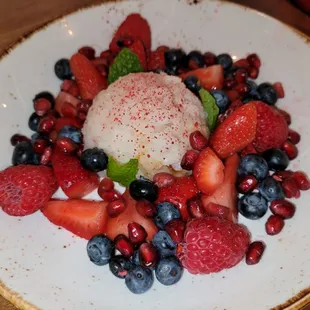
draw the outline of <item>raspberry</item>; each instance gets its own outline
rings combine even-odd
[[[184,268],[186,268],[191,274],[209,274],[214,272],[218,272],[224,269],[233,267],[239,263],[245,255],[250,242],[250,235],[245,227],[217,217],[206,217],[199,219],[194,219],[188,222],[184,236],[184,243],[178,247],[177,254]]]

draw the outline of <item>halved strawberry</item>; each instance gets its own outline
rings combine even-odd
[[[166,67],[165,60],[165,52],[160,50],[155,50],[157,51],[150,52],[148,60],[148,70],[151,71],[157,70],[159,69],[163,69]]]
[[[110,44],[109,48],[112,52],[116,54],[121,50],[117,42],[127,38],[134,40],[141,40],[147,51],[151,49],[151,32],[150,27],[147,21],[139,14],[135,13],[128,16],[119,27],[116,32],[111,43]]]
[[[74,107],[76,108],[77,106],[81,101],[75,97],[71,94],[67,92],[63,91],[61,91],[58,95],[55,100],[55,110],[62,116],[63,116],[63,112],[62,110],[63,106],[65,103],[69,103]]]
[[[55,128],[54,126],[55,131],[59,132],[64,126],[72,126],[78,128],[82,128],[82,124],[81,123],[78,119],[66,117],[62,117],[62,118],[57,119],[55,123]]]
[[[224,212],[223,216],[227,219],[233,222],[237,222],[238,213],[237,208],[237,192],[236,187],[237,171],[240,159],[238,155],[235,154],[226,159],[225,163],[224,180],[223,182],[212,195],[208,196],[203,194],[201,198],[202,200],[203,206],[206,212],[210,214],[210,210],[214,210],[214,204],[220,205],[228,208],[229,210],[228,215]],[[218,208],[220,214],[224,209]]]
[[[133,199],[130,195],[128,190],[122,195],[126,205],[126,209],[120,214],[116,218],[109,217],[107,222],[106,233],[109,238],[113,240],[116,236],[122,234],[128,237],[128,224],[132,222],[138,223],[146,230],[147,234],[147,240],[151,241],[154,235],[158,230],[152,219],[144,217],[145,216],[140,215],[136,209],[136,205],[137,201]]]
[[[70,67],[73,74],[78,85],[82,99],[86,99],[93,100],[98,93],[103,89],[107,88],[107,82],[106,78],[102,76],[96,68],[94,64],[82,54],[77,53],[72,56],[70,60]]]
[[[224,76],[224,71],[222,66],[220,65],[215,65],[205,68],[200,68],[186,73],[181,75],[181,78],[184,80],[186,77],[191,76],[196,76],[199,81],[201,86],[208,91],[216,89],[221,89],[223,88]]]
[[[212,150],[211,148],[206,148],[199,154],[194,166],[193,171],[193,175],[197,183],[198,189],[205,194],[210,195],[215,192],[217,188],[221,185],[224,179],[224,166],[222,162]]]
[[[147,68],[147,64],[145,48],[143,44],[140,40],[138,40],[133,43],[133,44],[129,46],[129,49],[138,56],[139,59],[141,64],[145,71]]]
[[[163,188],[160,189],[157,201],[157,203],[164,202],[168,202],[172,203],[177,206],[181,214],[183,220],[186,221],[189,219],[189,214],[187,208],[187,200],[194,197],[198,194],[198,189],[195,181],[193,177],[187,176],[176,178],[175,182],[172,186]]]
[[[64,192],[69,198],[74,199],[81,198],[85,196],[91,192],[98,187],[99,183],[99,178],[96,173],[90,172],[83,168],[78,158],[74,156],[63,154],[65,153],[57,148],[55,148],[53,152],[52,159],[52,164],[55,175],[60,186]]]
[[[252,103],[249,103],[237,109],[223,121],[223,123],[218,126],[212,135],[210,139],[210,145],[220,158],[224,159],[236,152],[238,152],[245,148],[248,145],[253,142],[256,136],[257,114],[256,106]]]
[[[107,203],[103,202],[91,201],[74,199],[72,200],[50,200],[41,210],[44,215],[54,224],[62,227],[68,230],[74,234],[82,238],[89,239],[98,234],[106,233],[107,213],[106,209]]]

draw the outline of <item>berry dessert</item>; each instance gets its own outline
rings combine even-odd
[[[0,207],[10,216],[27,216],[38,211],[51,222],[86,240],[85,247],[90,261],[99,266],[107,265],[113,276],[124,280],[124,284],[134,294],[146,293],[156,281],[166,286],[174,285],[181,279],[185,269],[192,274],[210,274],[234,267],[242,261],[250,266],[259,263],[268,244],[251,238],[250,229],[238,223],[238,216],[261,221],[269,237],[278,234],[285,228],[285,222],[294,216],[296,208],[289,198],[299,198],[302,191],[310,190],[310,180],[304,172],[288,170],[289,165],[298,155],[297,145],[301,139],[299,134],[290,127],[291,116],[275,105],[285,94],[281,82],[255,84],[262,64],[258,55],[253,53],[236,61],[227,53],[216,55],[208,51],[204,53],[194,50],[187,54],[180,48],[162,46],[152,49],[151,30],[147,21],[139,14],[130,14],[116,31],[107,50],[99,53],[89,46],[82,47],[69,59],[63,58],[57,61],[54,68],[56,76],[61,80],[59,93],[56,97],[45,91],[36,95],[33,100],[34,111],[27,122],[34,134],[29,138],[19,133],[12,136],[12,166],[0,172]],[[58,199],[60,190],[68,199]],[[93,192],[94,201],[84,197]]]

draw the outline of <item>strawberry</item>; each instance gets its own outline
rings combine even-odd
[[[83,168],[78,158],[77,157],[64,154],[64,152],[57,148],[53,152],[52,159],[52,163],[55,175],[62,189],[69,198],[74,199],[81,198],[85,196],[91,192],[98,187],[99,183],[99,178],[97,174],[86,170]]]
[[[208,91],[216,89],[221,89],[223,88],[224,78],[224,74],[223,67],[220,65],[215,65],[205,68],[201,68],[191,71],[187,72],[186,74],[182,74],[181,77],[184,80],[186,77],[191,76],[196,76],[199,81],[201,86]]]
[[[172,203],[177,206],[181,214],[183,220],[187,222],[189,215],[187,208],[187,200],[194,197],[198,194],[198,191],[196,183],[193,177],[187,176],[176,178],[175,182],[172,186],[159,189],[159,195],[156,203],[164,202],[168,202]]]
[[[210,148],[206,148],[199,154],[197,159],[194,165],[193,171],[193,175],[197,183],[198,189],[205,194],[210,195],[215,192],[217,188],[221,185],[224,179],[224,166],[222,162]]]
[[[147,64],[145,48],[143,44],[140,40],[137,40],[131,45],[129,47],[130,50],[137,55],[144,70],[148,69],[147,68]]]
[[[263,152],[271,148],[279,148],[286,140],[288,136],[288,127],[287,123],[285,119],[279,111],[275,108],[264,103],[259,101],[250,103],[255,105],[257,112],[257,122],[256,137],[253,144],[258,152]]]
[[[223,182],[211,196],[203,195],[201,197],[204,209],[208,213],[209,208],[211,203],[227,207],[229,211],[226,218],[227,219],[233,222],[237,222],[238,211],[237,210],[237,193],[236,186],[237,174],[237,170],[239,165],[240,157],[236,154],[235,154],[230,157],[226,159],[225,163],[224,180]]]
[[[243,105],[242,101],[238,99],[238,100],[233,101],[229,106],[227,110],[223,113],[219,115],[217,122],[217,125],[221,124],[223,121],[237,109]]]
[[[85,200],[74,199],[72,200],[51,200],[41,210],[43,214],[47,217],[49,221],[58,226],[60,226],[68,230],[74,234],[82,238],[89,239],[96,235],[105,233],[107,220],[106,202],[89,201]]]
[[[250,144],[243,149],[241,153],[241,157],[251,154],[256,154],[258,153],[252,143]]]
[[[77,119],[75,119],[67,117],[64,117],[57,119],[55,123],[55,127],[54,128],[56,132],[58,132],[65,126],[72,126],[78,128],[82,128],[82,126],[81,122]]]
[[[165,52],[156,50],[157,51],[150,52],[148,60],[148,70],[151,71],[162,69],[163,69],[166,67],[165,62]]]
[[[138,223],[144,228],[147,233],[147,240],[152,240],[153,236],[157,232],[157,228],[152,219],[147,218],[141,215],[136,209],[137,201],[133,199],[130,195],[128,189],[123,195],[124,202],[127,206],[125,210],[120,214],[116,217],[112,218],[112,217],[108,218],[107,225],[106,233],[108,237],[112,240],[118,235],[122,234],[128,237],[128,224],[132,222]]]
[[[83,55],[78,53],[72,56],[70,60],[70,67],[79,88],[82,99],[86,99],[93,100],[98,93],[103,89],[107,88],[107,82],[106,78],[101,75],[98,71],[93,63]]]
[[[219,125],[212,135],[209,143],[210,145],[220,158],[226,158],[230,155],[243,149],[255,139],[256,135],[257,113],[256,107],[254,103],[249,103],[237,109],[233,113],[227,117],[223,123]]]
[[[142,41],[143,45],[145,46],[146,50],[151,50],[151,32],[150,27],[148,23],[140,14],[135,13],[128,16],[119,27],[116,32],[110,44],[109,48],[113,53],[117,54],[120,49],[118,42],[126,38],[131,39],[135,41],[138,40]]]
[[[63,115],[63,106],[67,103],[71,104],[75,109],[77,106],[81,101],[75,97],[71,94],[67,92],[63,91],[61,91],[55,100],[55,109],[62,117]]]
[[[220,271],[224,269],[230,268],[238,264],[244,258],[250,242],[250,235],[248,231],[245,227],[217,217],[204,217],[206,218],[194,219],[188,222],[184,236],[184,240],[182,244],[178,246],[177,255],[185,269],[186,268],[191,274],[208,274]]]
[[[22,165],[10,167],[0,172],[0,206],[2,207],[3,211],[12,216],[23,216],[31,214],[40,209],[47,203],[58,187],[57,181],[51,168],[44,166]]]

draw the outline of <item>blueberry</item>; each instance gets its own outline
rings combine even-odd
[[[268,165],[270,170],[275,170],[273,171],[281,170],[285,170],[288,166],[290,161],[286,153],[280,149],[274,148],[273,148],[264,152],[262,155],[266,161]]]
[[[173,204],[169,202],[163,202],[156,205],[157,210],[157,214],[154,220],[156,224],[160,229],[164,229],[165,225],[169,222],[174,219],[180,219],[181,217],[180,212],[177,207]]]
[[[72,140],[76,143],[81,143],[81,130],[75,127],[71,126],[65,126],[59,131],[58,136],[58,138],[62,137],[66,137]]]
[[[257,91],[256,93],[250,94],[249,94],[242,99],[242,102],[245,104],[249,102],[256,101],[260,101],[261,99],[260,95]]]
[[[247,79],[246,83],[250,88],[250,94],[252,94],[252,92],[256,91],[258,86],[253,80]]]
[[[167,286],[175,284],[181,279],[183,272],[183,268],[181,264],[178,259],[174,256],[170,256],[172,257],[163,258],[161,259],[155,269],[155,274],[158,281],[162,284]]]
[[[57,77],[62,80],[69,79],[73,78],[72,77],[72,73],[70,68],[70,64],[68,59],[61,59],[57,61],[54,67],[54,70]]]
[[[114,245],[113,243],[107,236],[103,235],[96,235],[88,241],[87,248],[87,252],[90,259],[93,263],[99,266],[102,266],[108,264],[110,260],[114,253]]]
[[[52,108],[54,107],[55,103],[55,99],[53,95],[49,92],[48,91],[45,91],[41,92],[36,95],[35,96],[33,100],[33,102],[34,102],[39,99],[43,98],[46,99],[51,102]]]
[[[151,270],[143,267],[141,266],[135,266],[131,269],[130,269],[125,279],[125,283],[127,287],[132,293],[137,294],[142,294],[148,291],[151,287],[154,281],[153,274]]]
[[[278,99],[278,96],[276,91],[273,86],[269,83],[263,83],[258,86],[257,90],[259,93],[261,97],[261,100],[269,105],[275,105]]]
[[[39,124],[41,120],[41,117],[34,112],[30,117],[28,121],[28,125],[29,127],[32,131],[36,131],[37,133],[39,126]]]
[[[185,64],[186,62],[186,55],[183,50],[179,49],[171,49],[165,52],[165,63],[168,68],[177,68]]]
[[[250,154],[243,157],[242,158],[239,165],[238,170],[238,175],[241,176],[253,175],[254,176],[259,180],[261,180],[265,179],[269,171],[267,162],[264,158],[258,155],[254,154]]]
[[[263,197],[269,201],[278,200],[284,199],[285,197],[282,187],[279,182],[274,179],[273,177],[269,176],[267,178],[260,183],[259,184],[258,188],[260,193]]]
[[[231,67],[227,69],[224,72],[224,77],[226,78],[230,77],[234,78],[235,72],[241,67]]]
[[[268,209],[268,203],[266,199],[259,193],[248,193],[250,194],[246,194],[239,199],[238,204],[238,210],[242,215],[248,219],[255,220],[262,218],[266,213]]]
[[[121,255],[117,255],[112,258],[109,263],[109,268],[112,274],[117,277],[123,279],[126,277],[129,271],[133,266],[133,265],[130,260]]]
[[[24,141],[17,144],[14,149],[12,159],[12,164],[14,165],[27,164],[34,164],[34,159],[35,161],[34,154],[35,154],[33,148],[32,143],[29,141]]]
[[[196,94],[198,94],[198,93],[201,88],[201,85],[200,87],[199,82],[196,76],[189,76],[185,78],[184,83],[189,90]]]
[[[140,265],[140,259],[139,250],[135,250],[133,256],[132,254],[131,260],[132,264],[139,265]]]
[[[90,171],[97,172],[105,170],[107,167],[108,161],[108,157],[102,149],[97,148],[94,148],[90,149],[86,149],[82,154],[80,159],[82,166],[86,169]]]
[[[40,155],[38,153],[34,153],[33,156],[31,164],[36,165],[40,165],[40,161],[41,159]]]
[[[154,202],[158,197],[158,187],[152,182],[148,180],[144,179],[140,179],[132,182],[129,187],[129,191],[131,196],[136,200],[138,200],[145,199],[151,202]]]
[[[198,51],[191,51],[187,56],[187,64],[190,68],[195,69],[199,68],[204,67],[204,58],[202,54]]]
[[[216,57],[217,59],[217,64],[223,65],[222,66],[225,71],[226,70],[230,68],[232,66],[233,62],[233,61],[230,55],[225,53],[223,54],[221,54]]]
[[[159,252],[161,257],[167,257],[175,255],[176,248],[177,246],[175,242],[174,242],[166,231],[162,230],[159,230],[154,236],[152,240],[152,244],[157,248]]]
[[[168,68],[168,67],[164,69],[164,72],[167,74],[171,76],[176,76],[177,74],[177,72],[178,68],[176,67]]]
[[[211,92],[212,96],[214,97],[216,101],[216,105],[219,107],[219,111],[220,113],[224,113],[225,112],[227,108],[230,103],[230,101],[227,95],[224,91],[220,90],[214,90],[212,91]]]

